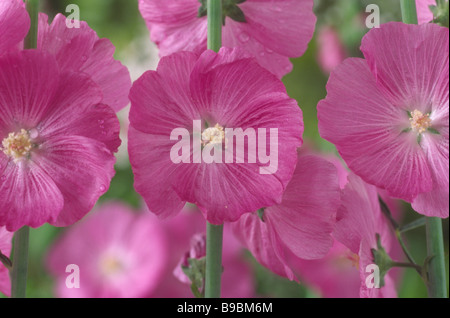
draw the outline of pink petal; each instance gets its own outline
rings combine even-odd
[[[422,24],[431,22],[434,18],[433,14],[429,7],[432,6],[436,6],[436,0],[416,0],[416,4],[417,10],[418,20],[419,24]]]
[[[40,14],[39,22],[38,47],[55,55],[60,66],[64,71],[84,72],[91,76],[92,80],[101,88],[103,95],[103,103],[111,107],[117,112],[128,104],[128,95],[131,84],[131,80],[128,70],[118,61],[114,60],[114,47],[110,41],[106,39],[100,39],[95,32],[84,21],[80,21],[80,28],[68,28],[66,25],[66,17],[61,14],[57,14],[52,23],[48,25],[48,17],[44,14]]]
[[[69,136],[60,135],[50,138],[41,145],[40,153],[32,159],[40,166],[42,170],[46,171],[61,192],[64,197],[64,207],[60,207],[61,213],[56,220],[52,219],[50,223],[57,226],[67,226],[76,222],[86,215],[93,207],[100,196],[108,190],[110,182],[115,173],[114,168],[115,158],[105,144],[101,142],[90,138],[79,136]]]
[[[0,227],[0,251],[4,256],[10,257],[10,254],[12,246],[12,240],[14,233],[12,232],[8,232],[5,227]],[[0,292],[9,297],[11,294],[11,283],[10,279],[9,270],[0,263]]]
[[[393,22],[385,24],[380,29],[372,29],[363,39],[361,49],[381,91],[395,106],[412,111],[416,109],[428,113],[441,103],[441,91],[448,90],[448,79],[449,29],[433,24],[427,24],[419,26]],[[447,73],[447,81],[441,81],[441,85],[437,85],[438,79],[442,78],[442,73]]]
[[[19,4],[17,0],[2,0],[0,3],[0,55],[12,49],[24,39],[28,32],[30,25],[30,19],[28,14],[24,7]]]
[[[270,223],[285,246],[297,256],[303,259],[315,259],[325,257],[334,242],[331,236],[334,228],[335,215],[340,202],[340,192],[336,168],[330,163],[320,157],[307,155],[299,158],[294,175],[287,187],[280,205],[267,208],[264,215],[266,222]]]
[[[320,102],[318,106],[319,128],[321,136],[336,145],[339,152],[351,170],[368,182],[389,191],[391,195],[411,202],[418,193],[430,191],[432,187],[432,181],[426,157],[413,134],[402,133],[402,129],[409,126],[407,112],[394,105],[385,98],[379,88],[365,61],[361,59],[348,59],[333,72],[327,86],[328,95],[326,100]]]

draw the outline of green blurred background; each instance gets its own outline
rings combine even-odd
[[[320,67],[317,61],[317,30],[326,25],[337,30],[349,56],[361,56],[359,49],[362,36],[369,30],[363,25],[366,5],[373,3],[380,7],[381,23],[401,20],[399,1],[385,0],[315,0],[315,9],[318,19],[315,38],[311,42],[305,56],[293,60],[295,70],[284,78],[288,93],[293,98],[297,99],[304,113],[305,127],[305,139],[316,149],[327,152],[335,152],[335,147],[319,137],[317,125],[316,104],[327,95],[325,88],[328,76]],[[64,13],[68,4],[76,4],[80,7],[81,19],[86,21],[101,37],[109,38],[116,47],[116,57],[129,67],[134,80],[146,70],[156,67],[157,55],[154,45],[150,43],[148,31],[138,9],[137,0],[41,0],[41,10],[49,15],[51,20],[57,12]],[[47,225],[30,231],[30,260],[29,279],[27,295],[31,297],[53,297],[53,279],[46,273],[44,263],[47,249],[63,229],[58,229]],[[314,293],[302,285],[290,282],[274,275],[256,263],[249,255],[249,261],[255,269],[258,295],[270,297],[315,297]],[[112,199],[119,199],[137,207],[141,202],[133,187],[133,176],[127,160],[126,153],[122,153],[117,168],[117,173],[107,194],[102,197],[100,202]],[[399,292],[399,297],[426,297],[427,293],[423,282],[414,270],[407,269],[402,279]],[[421,228],[407,233],[406,237],[413,254],[420,264],[426,257],[425,230]],[[405,204],[405,216],[401,223],[406,223],[420,217]],[[444,220],[446,260],[448,265],[448,220]]]

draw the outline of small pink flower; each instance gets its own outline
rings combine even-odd
[[[449,29],[432,24],[418,26],[399,23],[388,23],[377,29],[373,29],[363,38],[362,49],[366,59],[351,58],[347,60],[333,72],[327,86],[328,97],[318,105],[319,128],[322,137],[335,144],[339,152],[350,168],[367,182],[388,191],[391,196],[412,202],[415,210],[422,214],[429,216],[448,217],[449,213],[448,191],[449,187],[449,96],[448,49]]]
[[[48,23],[48,16],[40,13],[39,19],[38,48],[55,55],[59,66],[66,71],[81,72],[88,74],[95,83],[101,88],[103,95],[103,103],[113,108],[116,112],[122,109],[129,103],[128,96],[131,85],[131,79],[127,68],[114,58],[115,46],[107,39],[100,39],[94,30],[91,29],[86,22],[80,20],[80,28],[68,28],[66,25],[66,17],[61,14],[57,14],[50,25]]]
[[[334,70],[337,66],[345,60],[347,56],[346,50],[339,37],[338,32],[331,27],[326,26],[322,28],[319,32],[318,39],[318,62],[322,69],[325,73],[329,73]]]
[[[168,255],[166,236],[159,223],[154,216],[147,213],[138,213],[119,203],[110,203],[102,206],[93,214],[83,221],[68,229],[50,250],[47,262],[49,270],[57,279],[56,296],[67,298],[116,298],[125,297],[130,298],[147,297],[156,289],[161,281],[162,273],[166,270]],[[80,288],[67,288],[66,279],[70,273],[66,273],[66,267],[72,263],[78,266],[80,274]]]
[[[133,84],[130,95],[132,103],[130,114],[129,145],[130,160],[135,176],[135,188],[144,198],[150,210],[161,217],[168,217],[177,214],[187,202],[197,204],[210,223],[217,224],[237,220],[242,214],[279,203],[286,186],[292,175],[297,159],[297,148],[301,146],[303,127],[301,111],[296,101],[289,98],[282,82],[251,59],[243,57],[239,50],[222,48],[220,52],[205,51],[200,57],[191,52],[181,52],[161,59],[157,71],[149,71]],[[277,130],[278,141],[272,143],[261,137],[255,152],[260,154],[264,146],[275,154],[278,147],[276,169],[259,159],[254,163],[248,159],[248,146],[244,150],[245,158],[238,156],[233,146],[223,147],[227,142],[223,134],[227,127],[232,129],[253,130],[265,129],[267,134],[272,130]],[[232,164],[225,161],[208,163],[204,160],[193,156],[194,144],[198,146],[199,139],[202,147],[220,148],[224,155],[232,155]],[[184,142],[188,150],[182,154],[182,161],[176,164],[171,156],[174,146]],[[170,138],[176,129],[185,132],[189,135],[180,141]],[[200,123],[199,132],[194,135],[193,121]]]
[[[13,235],[14,233],[7,231],[5,227],[0,227],[0,251],[4,256],[9,257],[10,255]],[[7,296],[11,296],[11,287],[10,274],[8,269],[0,262],[0,292]]]
[[[24,39],[28,32],[30,25],[30,19],[28,14],[24,7],[16,0],[0,0],[0,56],[8,51],[16,48],[20,42]]]
[[[430,9],[430,6],[436,6],[436,0],[416,0],[417,13],[418,17],[418,23],[421,24],[432,22],[434,18],[433,13]]]
[[[374,264],[374,257],[372,253],[372,249],[377,249],[377,233],[380,237],[381,243],[386,252],[390,253],[393,247],[394,237],[389,227],[387,220],[382,213],[380,208],[377,189],[373,186],[367,184],[356,175],[350,174],[348,178],[349,181],[342,193],[342,202],[337,214],[337,221],[335,230],[333,234],[336,240],[345,245],[353,254],[353,258],[358,266],[360,277],[360,296],[364,298],[368,297],[373,298],[389,298],[396,297],[395,284],[389,272],[384,278],[385,282],[385,286],[380,288],[371,288],[367,284],[367,278],[370,273],[367,273],[367,266]]]
[[[313,0],[279,0],[275,2],[271,0],[248,0],[244,1],[226,0],[224,6],[229,5],[240,13],[239,18],[227,16],[223,28],[223,46],[231,48],[238,47],[242,48],[256,58],[259,63],[280,78],[292,70],[292,65],[288,58],[301,56],[306,51],[308,43],[313,36],[316,20],[313,10]],[[161,56],[166,56],[179,51],[191,51],[201,54],[207,47],[207,17],[198,14],[202,4],[197,0],[139,0],[139,8],[151,33],[151,38],[159,47]]]
[[[37,228],[47,222],[57,226],[67,226],[81,219],[94,205],[98,198],[106,192],[114,172],[114,153],[120,144],[118,119],[110,107],[101,104],[102,94],[98,86],[82,73],[62,73],[54,57],[38,50],[28,50],[0,57],[0,226],[5,226],[10,231],[14,231],[25,225]]]
[[[265,208],[263,213],[244,214],[239,221],[233,224],[234,232],[260,263],[275,273],[293,280],[294,274],[287,261],[287,255],[291,253],[302,259],[315,259],[325,257],[333,243],[332,234],[335,222],[335,215],[340,203],[340,192],[337,171],[333,164],[317,156],[305,155],[299,157],[297,167],[292,178],[285,191],[281,204]]]

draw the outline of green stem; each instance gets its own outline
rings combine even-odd
[[[427,281],[429,297],[432,298],[447,298],[447,289],[446,274],[444,252],[442,221],[440,218],[428,217],[426,222],[427,242],[427,246],[428,256],[430,260],[428,266],[428,277]]]
[[[219,51],[222,45],[222,0],[207,0],[208,20],[208,37],[207,48],[216,52]]]
[[[25,39],[24,46],[25,49],[35,49],[37,46],[38,24],[39,2],[39,0],[26,0],[26,7],[28,12],[30,16],[31,22],[29,33]]]
[[[426,217],[422,217],[410,223],[400,227],[399,229],[400,233],[404,233],[418,228],[426,225]]]
[[[223,225],[218,226],[207,223],[206,263],[205,286],[205,298],[220,298],[221,294],[222,257]],[[219,51],[222,45],[222,0],[207,0],[208,36],[208,48],[217,52]]]
[[[403,20],[404,23],[409,24],[418,24],[416,1],[414,0],[400,0]]]
[[[221,294],[221,286],[222,264],[222,257],[223,225],[218,226],[207,223],[207,231],[206,254],[206,263],[205,286],[205,298],[220,298]]]
[[[28,267],[28,255],[29,233],[29,227],[25,226],[15,233],[14,238],[13,255],[13,259],[11,273],[11,294],[12,298],[25,298],[26,296],[27,275]]]

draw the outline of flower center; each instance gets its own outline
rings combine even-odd
[[[420,134],[421,134],[428,130],[431,126],[431,122],[430,115],[428,114],[424,114],[418,110],[414,110],[411,114],[410,122],[412,130]]]
[[[16,163],[23,158],[28,156],[33,146],[30,136],[29,132],[25,129],[21,129],[21,131],[16,133],[10,133],[7,137],[3,139],[2,144],[1,150],[8,156],[12,158]]]
[[[113,276],[120,273],[124,268],[124,267],[121,261],[116,257],[110,255],[102,258],[100,262],[100,270],[103,275],[108,276]]]
[[[218,124],[217,124],[213,127],[211,127],[204,130],[202,134],[202,144],[205,146],[209,144],[215,145],[218,144],[222,144],[225,139],[225,135],[224,128]]]

